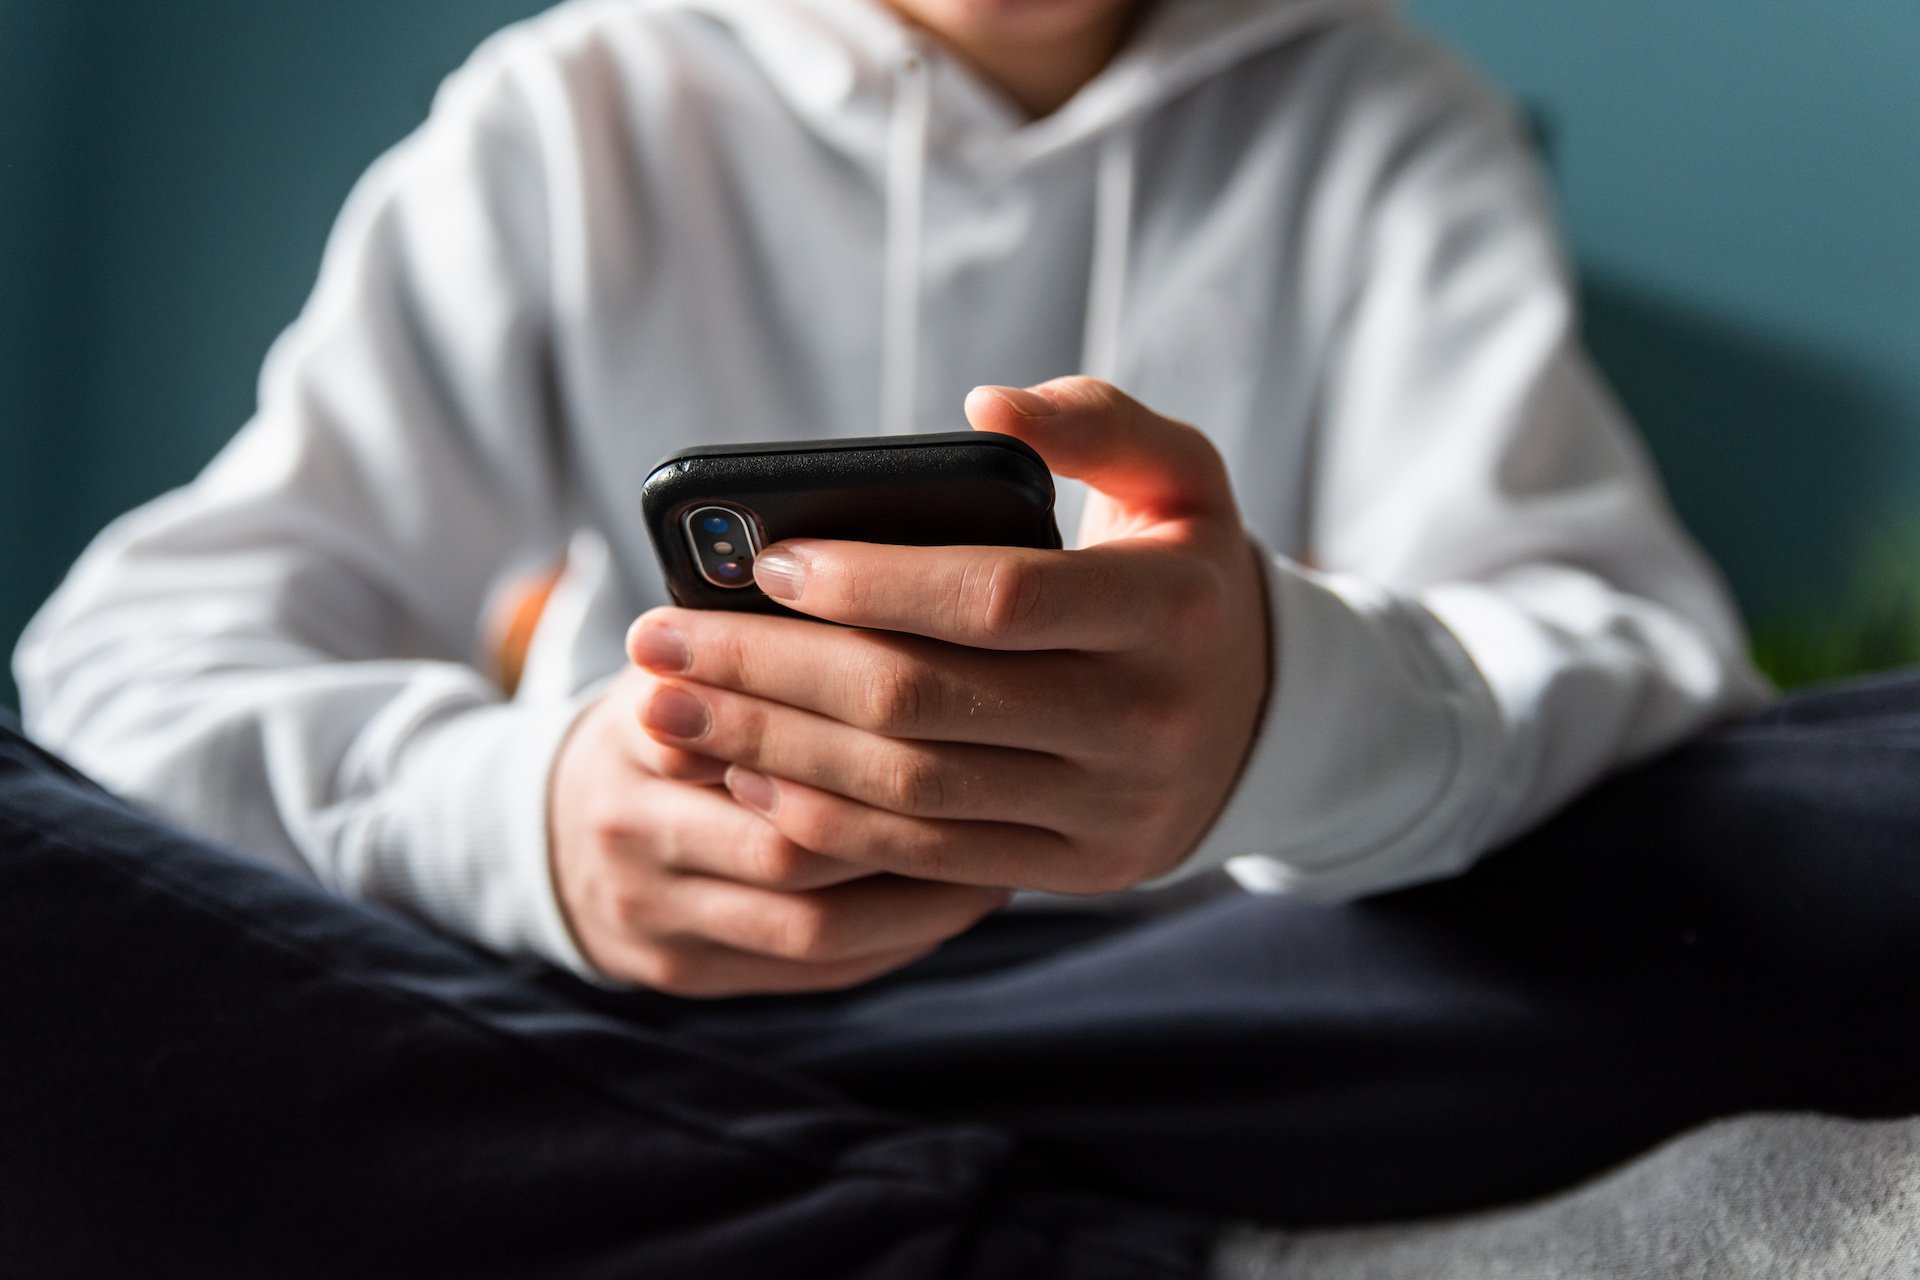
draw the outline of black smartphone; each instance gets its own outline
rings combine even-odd
[[[681,606],[783,614],[793,612],[768,599],[753,583],[752,561],[762,548],[784,539],[802,537],[925,546],[990,545],[1059,548],[1062,544],[1053,511],[1054,487],[1050,472],[1037,453],[1020,441],[995,433],[955,432],[921,435],[704,446],[679,451],[660,462],[645,479],[641,497],[643,513],[669,592]]]

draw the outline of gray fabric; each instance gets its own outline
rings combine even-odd
[[[1213,1271],[1218,1280],[1781,1280],[1901,1280],[1920,1276],[1920,1119],[1865,1122],[1806,1116],[1758,1116],[1722,1121],[1687,1134],[1591,1183],[1541,1202],[1453,1219],[1364,1229],[1293,1233],[1244,1230],[1223,1241]]]

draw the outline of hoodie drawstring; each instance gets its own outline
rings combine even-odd
[[[889,122],[885,182],[885,240],[880,422],[883,434],[906,434],[915,431],[922,290],[925,195],[932,102],[930,69],[925,56],[915,53],[901,60]],[[1092,246],[1079,372],[1108,381],[1118,381],[1122,322],[1128,288],[1137,179],[1136,130],[1121,124],[1107,132],[1097,158]]]
[[[1111,382],[1118,380],[1122,318],[1129,279],[1137,162],[1136,133],[1131,127],[1117,126],[1105,136],[1098,154],[1092,248],[1080,372]]]
[[[922,270],[922,247],[927,156],[932,103],[929,71],[925,57],[915,53],[902,60],[889,127],[885,184],[885,248],[880,422],[883,434],[907,434],[915,430]]]

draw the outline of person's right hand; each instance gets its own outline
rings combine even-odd
[[[674,689],[638,668],[629,668],[575,724],[556,761],[549,802],[550,850],[555,887],[576,942],[592,965],[611,977],[676,995],[702,997],[839,989],[859,984],[916,960],[1007,902],[1006,890],[904,879],[813,854],[783,838],[764,818],[742,807],[720,786],[725,764],[656,743],[642,725],[672,713]]]

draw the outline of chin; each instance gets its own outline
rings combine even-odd
[[[1136,0],[889,0],[892,6],[936,30],[953,33],[964,32],[977,39],[998,40],[1025,40],[1055,38],[1109,22],[1118,14],[1132,8]]]

